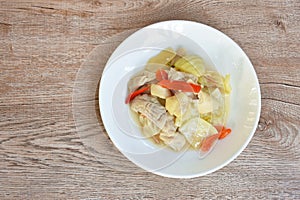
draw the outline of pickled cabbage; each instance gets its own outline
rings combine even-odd
[[[204,61],[200,57],[193,55],[188,55],[190,56],[185,56],[181,58],[177,61],[176,61],[174,65],[176,70],[189,73],[199,77],[205,72],[204,63]]]

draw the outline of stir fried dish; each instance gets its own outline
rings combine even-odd
[[[141,131],[144,136],[149,138],[158,144],[162,144],[167,146],[175,151],[180,151],[188,147],[203,153],[208,152],[218,140],[227,136],[232,131],[226,125],[229,109],[229,100],[231,89],[229,75],[223,76],[210,66],[207,66],[202,58],[196,55],[187,54],[184,48],[175,49],[167,48],[148,60],[143,70],[135,74],[128,82],[128,95],[125,102],[138,117],[137,123],[141,127]]]

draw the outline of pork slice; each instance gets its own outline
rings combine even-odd
[[[173,68],[170,68],[169,72],[168,73],[168,79],[172,80],[185,81],[191,80],[192,82],[197,83],[198,79],[197,76],[196,76],[192,74],[187,73],[178,71]]]
[[[160,133],[160,131],[161,131],[159,127],[158,127],[151,121],[145,116],[144,115],[140,115],[139,118],[140,123],[141,121],[142,131],[145,137],[149,138],[155,135]]]
[[[142,86],[147,83],[154,81],[156,78],[155,73],[153,72],[142,70],[144,71],[141,71],[136,74],[130,79],[128,83],[128,87],[129,93],[133,92],[134,91],[138,88]]]
[[[133,99],[130,105],[130,107],[133,111],[141,114],[145,116],[146,117],[158,127],[161,129],[165,126],[167,120],[166,109],[158,102],[157,98],[146,94],[142,95],[140,95]]]

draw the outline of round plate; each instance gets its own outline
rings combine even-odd
[[[254,69],[248,57],[236,43],[224,34],[217,30],[206,25],[189,21],[180,21],[176,20],[157,23],[146,27],[134,33],[121,43],[111,56],[106,65],[101,78],[99,93],[99,100],[101,116],[106,130],[109,136],[114,144],[124,156],[140,167],[146,170],[159,175],[176,178],[189,178],[202,176],[215,171],[225,166],[238,156],[248,144],[255,132],[260,115],[261,103],[260,89],[257,77]],[[183,47],[190,53],[197,54],[203,58],[208,66],[213,66],[221,75],[230,74],[232,90],[231,97],[231,106],[227,126],[232,129],[232,133],[227,137],[219,142],[211,152],[203,159],[199,159],[197,152],[189,150],[179,152],[175,152],[166,148],[155,145],[146,138],[143,137],[139,129],[136,125],[129,110],[129,106],[125,104],[125,100],[127,92],[127,83],[132,75],[143,68],[148,59],[168,47],[174,48]]]

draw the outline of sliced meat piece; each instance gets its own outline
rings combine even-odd
[[[146,94],[142,95],[140,95],[135,98],[131,103],[130,106],[132,110],[145,116],[157,126],[161,129],[163,128],[167,120],[165,108],[158,102],[157,98]]]
[[[151,121],[145,116],[141,114],[139,116],[139,121],[141,122],[142,130],[142,131],[145,137],[149,138],[157,134],[161,131],[160,128],[159,128]]]
[[[177,128],[174,123],[174,116],[173,116],[168,113],[166,113],[167,120],[166,121],[165,125],[162,130],[162,133],[163,131],[166,135],[170,136],[175,134],[173,133],[175,133]]]
[[[187,81],[185,82],[190,81],[194,82],[192,83],[197,83],[198,78],[195,75],[183,72],[178,71],[173,68],[170,68],[168,75],[168,79],[171,80]]]
[[[153,72],[142,70],[144,71],[139,72],[129,80],[128,85],[129,93],[133,92],[135,90],[141,86],[143,86],[145,84],[155,80],[156,78],[155,73]]]
[[[157,134],[157,129],[153,128],[154,124],[160,131],[163,131],[169,134],[173,134],[176,130],[177,127],[175,126],[174,121],[174,116],[170,115],[166,110],[165,107],[160,104],[156,97],[151,96],[146,94],[138,96],[131,102],[130,106],[133,111],[138,113],[142,115],[143,116],[142,121],[144,117],[151,122],[146,122],[151,126],[146,128],[146,131],[148,131],[147,136],[149,133],[149,135],[153,134],[153,135]],[[151,130],[147,129],[151,128]]]

